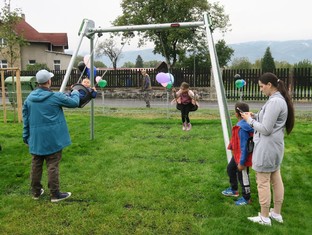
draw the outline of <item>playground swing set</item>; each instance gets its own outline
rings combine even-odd
[[[229,113],[222,79],[215,47],[212,35],[211,20],[207,12],[203,16],[203,21],[193,22],[172,23],[156,24],[141,25],[121,26],[117,26],[105,28],[100,27],[96,29],[93,20],[84,19],[80,27],[79,33],[80,39],[77,49],[74,52],[67,69],[62,84],[60,88],[60,92],[64,92],[75,60],[84,37],[87,37],[90,41],[90,67],[94,69],[94,37],[96,33],[100,37],[103,33],[116,32],[122,32],[129,31],[127,32],[161,29],[188,28],[204,27],[205,28],[212,67],[213,78],[215,82],[219,109],[224,140],[225,149],[228,162],[231,158],[231,153],[227,148],[229,141],[230,131],[232,127],[231,119]],[[81,101],[79,106],[84,107],[87,103],[91,101],[90,124],[90,139],[94,140],[94,102],[88,89],[81,84],[77,83],[71,88],[77,90],[83,90],[86,95]],[[18,120],[20,123],[22,120],[22,97],[21,93],[20,70],[17,68],[6,68],[5,70],[11,70],[16,72],[16,94],[17,98]],[[2,97],[5,97],[4,75],[4,69],[1,69]],[[90,72],[91,87],[94,87],[94,73]],[[5,99],[3,99],[4,118],[4,122],[6,122],[6,112]]]
[[[74,62],[84,37],[87,37],[90,41],[90,67],[94,69],[94,57],[93,53],[94,49],[94,39],[96,33],[99,37],[103,35],[103,33],[120,32],[128,32],[149,30],[185,28],[190,28],[203,27],[205,28],[212,67],[212,71],[216,87],[219,110],[221,118],[221,122],[224,140],[224,144],[228,162],[231,158],[231,152],[227,148],[229,141],[230,132],[232,127],[231,119],[229,113],[223,84],[218,60],[214,43],[212,33],[212,28],[211,19],[207,12],[203,16],[203,21],[193,22],[171,23],[139,25],[121,26],[116,26],[105,28],[100,28],[102,27],[95,28],[95,24],[93,20],[84,19],[80,27],[79,33],[80,39],[77,49],[74,52],[70,62],[60,89],[61,93],[65,90]],[[90,125],[90,139],[94,140],[94,102],[91,98]],[[91,87],[94,87],[94,73],[90,72]]]

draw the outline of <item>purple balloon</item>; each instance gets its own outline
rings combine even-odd
[[[156,77],[157,82],[162,83],[166,83],[170,82],[170,78],[168,74],[166,73],[161,72],[157,74]]]

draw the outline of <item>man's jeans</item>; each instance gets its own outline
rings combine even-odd
[[[34,196],[36,195],[40,195],[40,191],[42,187],[41,181],[43,169],[43,164],[45,159],[47,167],[48,175],[48,186],[50,190],[51,196],[57,194],[59,191],[59,163],[62,157],[62,151],[60,151],[50,155],[41,156],[39,155],[32,155],[31,183],[32,191],[32,192]]]

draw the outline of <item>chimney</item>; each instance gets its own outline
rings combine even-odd
[[[23,13],[22,12],[21,16],[24,21],[25,19],[25,14]]]

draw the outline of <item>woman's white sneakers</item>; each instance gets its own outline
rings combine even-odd
[[[271,226],[271,219],[276,221],[280,223],[283,223],[283,219],[281,214],[276,214],[273,209],[274,208],[271,208],[269,213],[269,217],[266,218],[266,217],[261,216],[260,212],[259,214],[258,212],[258,216],[252,217],[248,217],[248,221],[249,219],[250,221],[264,225]]]
[[[280,223],[283,223],[283,219],[281,215],[282,214],[276,214],[273,209],[274,208],[271,208],[269,213],[269,217],[274,220]]]
[[[267,218],[260,215],[262,214],[258,213],[258,216],[252,217],[248,217],[248,221],[249,220],[253,222],[268,226],[271,226],[271,220],[268,216]]]

